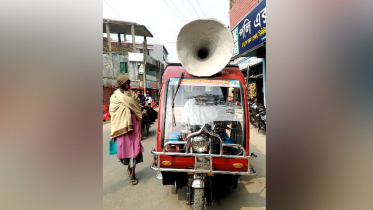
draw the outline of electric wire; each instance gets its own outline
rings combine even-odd
[[[191,0],[188,0],[189,3],[192,7],[194,11],[197,15],[198,18],[200,18],[199,14],[198,14],[193,6],[190,1]]]
[[[200,0],[196,0],[197,3],[202,12],[202,14],[205,16],[203,17],[207,17],[205,12],[201,1]]]
[[[185,1],[181,1],[183,4],[186,9],[187,7],[188,14],[193,18],[191,19],[196,19],[192,16],[194,16],[187,5],[186,6]],[[198,19],[198,18],[199,17],[195,18]]]
[[[169,6],[165,0],[163,0],[163,1],[175,15],[179,20],[180,22],[185,23],[186,23],[186,21],[180,18],[178,14],[174,12],[174,10]]]
[[[105,2],[110,8],[120,19],[120,20],[124,21],[123,20],[116,12],[108,3],[106,0],[104,0]]]
[[[171,3],[175,8],[182,18],[187,22],[189,21],[185,18],[184,17],[182,14],[173,3],[171,0],[170,1]]]

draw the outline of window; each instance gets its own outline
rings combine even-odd
[[[143,53],[143,49],[139,49],[139,53]],[[150,52],[149,48],[147,51],[147,55],[149,55],[149,50]]]
[[[241,103],[243,97],[241,90],[242,85],[236,80],[208,80],[190,79],[185,79],[180,85],[175,100],[174,112],[166,112],[165,126],[162,132],[165,132],[165,139],[169,139],[169,135],[173,132],[180,132],[183,128],[183,124],[189,124],[192,129],[198,129],[206,123],[211,125],[213,124],[218,131],[215,132],[222,137],[224,143],[237,144],[244,145],[244,121],[245,117],[244,112],[244,103]],[[166,101],[166,110],[172,110],[172,100],[178,84],[178,78],[171,78],[168,87],[167,95],[164,96]],[[173,126],[173,119],[175,120],[177,126]]]
[[[120,62],[120,73],[128,73],[128,62]]]

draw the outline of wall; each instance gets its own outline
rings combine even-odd
[[[124,43],[120,44],[122,45],[118,45],[117,43],[113,43],[112,41],[111,46],[112,53],[113,52],[132,52],[133,50],[133,46],[132,44]],[[106,38],[104,38],[103,41],[103,52],[108,52],[109,50],[108,43]]]
[[[117,85],[116,80],[117,77],[121,74],[120,71],[120,62],[128,62],[128,53],[112,53],[113,58],[114,76],[113,75],[113,71],[111,70],[110,63],[110,58],[109,53],[105,52],[103,54],[103,85],[106,86],[112,84]],[[130,79],[135,79],[133,74],[124,74],[130,77]],[[131,69],[129,69],[129,72],[131,72]]]
[[[131,82],[131,86],[136,87],[142,86],[143,76],[139,74],[137,65],[138,61],[131,61],[129,54],[135,55],[131,57],[141,57],[137,60],[141,60],[141,64],[142,62],[142,54],[138,53],[112,53],[113,59],[114,75],[111,69],[110,64],[110,57],[108,52],[103,52],[103,86],[105,87],[111,84],[114,84],[114,86],[117,86],[116,78],[120,75],[124,75],[128,76],[132,80],[141,80],[141,83],[133,81]],[[151,69],[156,71],[147,71],[147,74],[151,75],[156,76],[160,70],[159,64],[160,63],[153,58],[147,55],[147,69],[151,68]],[[120,73],[120,62],[128,62],[129,73]]]
[[[231,29],[239,23],[258,3],[258,0],[236,0],[235,3],[234,2],[234,0],[232,0],[230,1],[231,5],[233,3],[235,4],[232,7],[229,13],[230,21],[230,29]]]
[[[157,60],[163,62],[164,62],[163,55],[164,50],[163,49],[163,45],[154,44],[154,55],[153,57]]]
[[[116,89],[114,88],[104,87],[103,90],[103,96],[105,99],[106,100],[102,103],[105,104],[109,105],[110,101],[110,98],[112,94]]]

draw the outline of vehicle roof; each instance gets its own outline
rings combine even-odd
[[[243,84],[245,84],[243,75],[238,66],[232,65],[228,65],[221,70],[221,71],[214,75],[207,77],[197,77],[192,75],[187,72],[183,66],[179,63],[172,63],[167,66],[164,73],[162,83],[166,82],[168,79],[172,78],[176,78],[180,77],[181,73],[183,72],[184,79],[185,78],[202,78],[206,79],[210,78],[219,79],[233,79],[238,80]]]

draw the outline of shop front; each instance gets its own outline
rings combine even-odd
[[[146,90],[146,94],[150,95],[154,102],[155,101],[159,101],[158,87],[157,82],[153,81],[147,81],[146,84],[147,82],[146,86],[147,84]]]
[[[239,65],[246,79],[246,86],[249,92],[249,98],[256,98],[256,101],[266,106],[266,0],[262,0],[235,26],[233,27],[231,31],[234,41],[234,50],[231,63]]]

